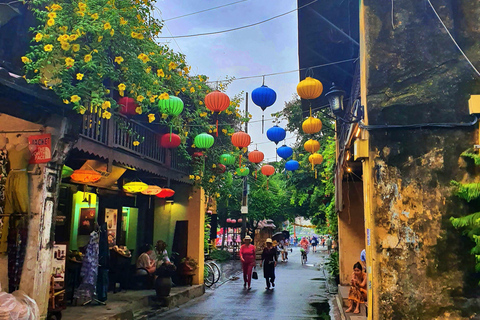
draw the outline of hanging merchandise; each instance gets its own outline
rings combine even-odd
[[[154,185],[148,185],[147,189],[146,189],[140,192],[145,195],[156,195],[162,191],[162,188],[158,186]]]
[[[323,161],[323,157],[322,155],[317,153],[313,153],[313,154],[309,156],[309,162],[310,162],[312,166],[312,170],[314,170],[314,166],[316,165],[320,165]],[[317,171],[315,168],[315,180],[317,177]]]
[[[236,173],[237,175],[242,177],[246,176],[250,173],[249,168],[245,167],[238,167],[240,168],[236,168]]]
[[[147,189],[148,187],[149,186],[145,183],[138,181],[133,181],[135,182],[130,182],[123,185],[123,190],[130,193],[136,193],[141,192]]]
[[[285,163],[285,169],[289,171],[294,171],[299,169],[300,165],[298,161],[294,160],[290,160]]]
[[[291,157],[293,153],[293,149],[292,148],[285,145],[284,145],[277,149],[277,153],[282,159],[286,160],[290,157]]]
[[[233,155],[229,154],[222,154],[219,160],[221,164],[226,165],[234,165],[235,163],[235,157]]]
[[[251,141],[251,139],[250,135],[242,131],[241,131],[234,133],[231,138],[232,144],[240,149],[245,148],[246,148],[250,145]],[[242,159],[242,151],[239,156],[239,167],[241,167]]]
[[[167,188],[163,188],[156,196],[163,199],[172,197],[175,193],[175,191],[171,189]]]
[[[93,231],[90,235],[90,240],[87,246],[85,255],[84,256],[82,262],[81,270],[80,274],[82,279],[82,283],[80,285],[75,291],[74,298],[78,299],[81,301],[91,301],[94,299],[96,292],[96,286],[98,274],[99,260],[99,232]]]
[[[178,147],[181,143],[181,139],[179,135],[172,133],[168,133],[170,134],[166,134],[159,136],[157,136],[157,140],[159,143],[161,147],[166,148],[173,149]]]
[[[214,142],[214,137],[207,133],[201,133],[195,137],[194,142],[195,146],[198,148],[204,149],[208,149],[213,146]],[[206,171],[205,170],[205,157],[201,157],[203,158],[203,168],[202,172]]]
[[[249,161],[253,163],[258,164],[264,160],[264,156],[263,152],[257,150],[253,150],[255,151],[250,152],[248,156]],[[255,169],[255,181],[257,178],[257,169]]]
[[[275,168],[271,165],[264,165],[263,167],[262,165],[261,171],[263,175],[267,176],[267,191],[269,188],[269,177],[275,173]]]
[[[118,100],[118,103],[120,107],[120,111],[119,111],[122,115],[131,116],[136,115],[136,109],[138,105],[135,100],[135,99],[128,97],[123,97]]]
[[[311,112],[311,107],[310,109],[310,115],[302,124],[302,129],[305,134],[314,134],[319,132],[322,128],[322,124],[321,120],[316,118],[312,117]]]
[[[251,95],[252,99],[253,102],[262,109],[262,135],[264,132],[264,112],[267,107],[269,107],[275,103],[277,97],[276,92],[272,89],[262,84],[262,86],[253,90]]]
[[[318,80],[311,77],[306,77],[305,79],[300,82],[297,86],[297,92],[299,96],[303,99],[309,100],[318,98],[322,93],[323,91],[323,87],[322,83]]]
[[[312,154],[316,152],[320,149],[320,143],[316,140],[310,139],[304,143],[304,149],[308,152],[312,153]]]
[[[67,178],[71,176],[73,174],[74,170],[71,168],[65,165],[63,165],[61,175],[62,178]]]
[[[94,183],[100,180],[102,176],[100,173],[94,170],[75,170],[71,175],[70,177],[72,181],[80,183]]]
[[[279,142],[285,139],[286,135],[286,131],[282,128],[277,125],[275,125],[275,126],[267,130],[267,138],[271,141],[278,145]]]
[[[218,138],[218,116],[221,112],[226,110],[229,106],[230,104],[230,100],[228,96],[224,93],[217,90],[210,93],[205,96],[205,106],[214,113],[216,113],[216,135]]]

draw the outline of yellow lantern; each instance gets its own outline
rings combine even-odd
[[[323,157],[322,155],[317,153],[313,153],[313,154],[309,156],[309,161],[312,165],[312,170],[313,170],[315,165],[318,165],[322,163],[323,161]],[[317,177],[317,171],[315,168],[315,180]]]
[[[302,124],[302,128],[305,134],[314,134],[318,132],[322,129],[322,124],[321,120],[311,116],[305,120]]]
[[[134,193],[141,192],[147,189],[148,187],[149,186],[145,183],[141,182],[130,182],[123,185],[124,192],[125,191],[130,193]]]
[[[300,82],[297,86],[297,92],[299,96],[303,99],[315,99],[319,97],[322,93],[323,91],[323,87],[322,83],[318,80],[310,77],[306,77],[305,79]]]
[[[320,148],[320,143],[316,140],[311,139],[306,142],[305,142],[304,146],[305,150],[313,154],[313,153],[317,152]]]
[[[148,185],[147,189],[146,189],[140,192],[145,195],[156,195],[161,192],[162,188],[158,186],[154,185]]]

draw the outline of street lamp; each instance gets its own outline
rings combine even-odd
[[[332,112],[335,116],[339,117],[343,114],[344,110],[343,105],[343,100],[345,93],[346,92],[339,87],[334,84],[336,83],[332,83],[332,86],[326,96],[329,102],[330,107]]]

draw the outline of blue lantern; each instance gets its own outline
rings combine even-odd
[[[258,106],[262,109],[262,134],[264,131],[264,116],[263,111],[268,107],[274,104],[276,100],[276,92],[272,89],[262,84],[262,86],[253,90],[251,95],[252,97],[252,101]]]
[[[289,171],[294,171],[299,169],[300,165],[298,161],[294,160],[290,160],[285,163],[285,169]]]
[[[293,150],[292,148],[285,145],[277,149],[277,151],[278,156],[279,156],[285,160],[289,158],[293,154]]]
[[[274,144],[278,144],[281,141],[285,139],[286,135],[286,131],[282,128],[276,125],[276,126],[273,127],[267,130],[267,138],[271,141],[276,143]]]

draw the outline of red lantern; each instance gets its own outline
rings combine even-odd
[[[135,111],[138,106],[134,99],[129,97],[123,97],[119,99],[118,103],[120,106],[120,113],[124,115],[135,115],[137,114],[136,111]]]
[[[204,152],[194,152],[193,155],[194,158],[200,158],[204,156],[203,153]]]
[[[242,219],[240,217],[238,220],[238,223],[242,223]]]
[[[229,98],[226,94],[221,92],[217,90],[210,93],[205,96],[205,106],[210,110],[213,112],[219,113],[225,110],[229,107],[230,103],[230,99]],[[217,114],[216,127],[216,135],[218,138],[218,116]]]
[[[269,165],[263,165],[261,169],[262,174],[263,174],[268,177],[274,174],[275,172],[275,168],[273,166]],[[267,178],[267,191],[269,187],[269,181]]]
[[[241,148],[245,148],[249,146],[251,142],[251,138],[250,135],[242,131],[233,134],[231,138],[232,144],[237,147],[241,149]],[[241,167],[242,155],[243,154],[240,154],[239,159],[239,167]]]
[[[257,150],[253,150],[255,151],[250,152],[248,156],[249,161],[253,163],[257,164],[263,161],[264,157],[264,156],[263,152]],[[255,171],[255,179],[257,179],[257,168]]]
[[[218,174],[222,174],[225,173],[226,170],[226,166],[222,164],[217,164],[216,167],[216,171]]]
[[[236,221],[237,220],[233,219],[232,218],[231,223],[236,223]]]
[[[226,221],[227,223],[231,223],[231,219],[229,218],[227,218]]]
[[[171,189],[165,188],[155,195],[159,198],[165,199],[166,198],[172,197],[175,193],[175,191]]]
[[[162,147],[167,148],[177,148],[181,143],[181,139],[179,135],[171,133],[173,134],[165,134],[159,137],[158,140],[158,141]]]
[[[102,176],[99,172],[92,170],[75,170],[70,177],[73,181],[81,183],[94,183],[100,180]]]

